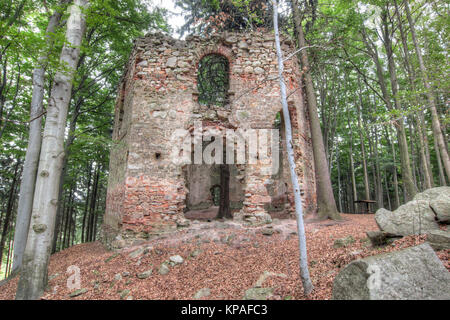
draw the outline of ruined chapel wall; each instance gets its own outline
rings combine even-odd
[[[277,112],[281,111],[276,54],[272,34],[260,32],[246,34],[230,33],[215,35],[209,38],[191,37],[185,41],[175,40],[162,34],[153,34],[136,40],[124,80],[124,120],[126,124],[127,132],[123,140],[126,147],[113,149],[111,156],[111,171],[106,218],[106,222],[119,219],[122,229],[143,235],[174,230],[177,220],[183,217],[187,190],[182,168],[172,163],[170,156],[172,147],[171,136],[176,129],[192,129],[196,120],[206,124],[245,129],[273,128]],[[286,61],[285,78],[290,93],[289,102],[292,116],[297,167],[300,182],[305,190],[305,208],[314,207],[315,200],[311,195],[315,189],[314,180],[307,176],[313,171],[312,153],[308,124],[299,83],[300,76],[296,59]],[[201,57],[211,53],[219,53],[228,58],[230,65],[230,103],[223,107],[201,107],[197,101],[197,67]],[[273,199],[270,194],[270,177],[257,175],[258,168],[250,166],[245,169],[242,188],[245,195],[244,205],[247,213],[252,214],[264,211]],[[283,50],[287,55],[296,49],[289,39],[283,39]],[[116,109],[115,130],[114,139],[119,139],[117,133],[118,113]],[[286,166],[283,179],[290,182]]]

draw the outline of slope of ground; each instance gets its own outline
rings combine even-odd
[[[298,239],[294,232],[295,228],[295,221],[284,220],[274,223],[273,235],[262,235],[264,228],[244,229],[233,223],[205,223],[195,222],[192,230],[183,231],[176,239],[163,239],[156,242],[145,243],[138,247],[125,250],[119,253],[108,251],[99,243],[80,244],[52,256],[49,268],[49,288],[42,299],[192,299],[201,288],[209,288],[210,294],[202,299],[242,299],[246,290],[254,286],[265,270],[279,275],[267,278],[261,286],[274,288],[274,294],[270,299],[306,299],[302,292],[298,263]],[[382,248],[371,248],[364,232],[377,229],[373,215],[343,215],[345,222],[335,223],[329,221],[306,224],[306,230],[310,271],[315,290],[309,299],[330,299],[333,279],[341,269],[352,260],[372,255],[404,248],[422,243],[426,240],[426,236],[411,236],[395,241],[392,245]],[[75,290],[66,287],[71,280],[72,271],[67,272],[70,265],[80,268],[81,286],[85,292],[75,298],[68,295]],[[0,299],[13,299],[18,279],[14,279],[0,288]],[[162,263],[176,254],[184,258],[184,262],[170,267],[170,271],[163,275],[158,272]],[[333,248],[334,240],[350,236],[356,241],[341,248]],[[449,250],[438,252],[439,256],[449,270]],[[139,279],[136,275],[152,269],[151,275],[144,279]]]

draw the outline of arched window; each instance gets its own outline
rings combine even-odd
[[[210,54],[203,57],[199,63],[198,72],[198,88],[199,96],[198,100],[200,104],[207,105],[212,105],[223,106],[227,101],[229,86],[229,63],[227,58],[218,54]]]

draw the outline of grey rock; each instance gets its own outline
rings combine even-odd
[[[265,72],[265,70],[264,69],[260,67],[256,67],[254,70],[254,73],[257,74],[264,74]]]
[[[441,195],[434,199],[430,201],[430,206],[433,211],[435,214],[438,221],[442,223],[450,224],[450,195],[445,194],[441,194]]]
[[[129,289],[124,289],[126,290],[121,291],[120,295],[121,299],[123,299],[129,295],[130,291]]]
[[[445,250],[450,249],[450,231],[436,230],[430,232],[427,236],[427,240],[430,245],[436,250]]]
[[[176,221],[177,227],[182,228],[188,227],[190,226],[190,222],[189,220],[184,218],[181,218]]]
[[[164,275],[169,273],[170,271],[170,269],[168,265],[166,264],[168,263],[162,263],[160,267],[158,272],[160,273],[158,274]]]
[[[168,259],[175,264],[181,264],[185,261],[184,260],[180,255],[174,255],[176,256],[172,256]]]
[[[171,57],[167,60],[166,67],[172,68],[175,68],[177,65],[177,57]]]
[[[391,243],[395,240],[395,236],[383,231],[368,231],[366,233],[373,247],[374,246],[382,246],[387,245]]]
[[[134,259],[139,257],[144,254],[145,249],[142,247],[141,247],[137,249],[132,252],[128,255],[131,259]]]
[[[164,119],[167,117],[168,112],[166,111],[154,111],[153,113],[153,117],[157,118]]]
[[[244,300],[267,300],[273,293],[274,289],[269,287],[270,288],[251,288],[245,291]]]
[[[247,43],[248,42],[242,41],[241,40],[238,44],[238,47],[241,49],[248,49],[249,47]]]
[[[270,236],[274,234],[274,229],[272,228],[265,228],[262,230],[262,234],[268,236]]]
[[[226,37],[224,40],[224,43],[227,44],[233,44],[238,42],[238,40],[236,36],[228,36],[230,37]]]
[[[181,60],[179,60],[177,64],[178,67],[183,68],[189,68],[191,66],[188,62]]]
[[[138,274],[137,273],[137,277],[140,279],[145,279],[151,276],[153,270],[151,269],[148,270]]]
[[[413,200],[431,201],[439,197],[444,194],[450,197],[450,187],[446,186],[442,187],[439,187],[428,189],[423,192],[416,195]]]
[[[253,73],[254,69],[252,68],[254,67],[248,66],[244,68],[244,72],[247,73]]]
[[[375,215],[375,219],[380,229],[394,235],[405,236],[409,235],[426,233],[430,231],[439,229],[439,226],[435,219],[435,215],[431,209],[428,201],[420,200],[415,200],[403,205],[393,212],[385,209],[379,209]]]
[[[69,294],[69,295],[71,298],[79,296],[87,292],[88,290],[84,288],[80,289],[79,289]]]
[[[349,245],[354,243],[355,241],[355,239],[351,236],[349,236],[347,237],[335,240],[334,243],[333,247],[336,248],[340,248],[345,247]]]
[[[211,293],[211,292],[209,288],[203,288],[196,292],[195,296],[194,294],[194,299],[201,299],[210,295]]]
[[[199,249],[194,250],[193,252],[191,252],[190,256],[194,258],[198,256],[201,252],[201,250]]]
[[[332,296],[334,300],[407,300],[450,299],[450,274],[427,243],[395,252],[373,256],[354,261],[345,267],[336,277],[333,284],[333,292]]]
[[[142,67],[147,67],[148,65],[148,61],[146,60],[141,61],[140,64],[139,62],[137,66]]]
[[[270,277],[281,277],[286,278],[287,276],[286,274],[280,273],[280,274],[268,271],[264,271],[260,276],[256,283],[254,287],[257,288],[261,288],[264,282]]]
[[[118,273],[118,274],[115,275],[114,280],[118,281],[122,280],[122,275]]]

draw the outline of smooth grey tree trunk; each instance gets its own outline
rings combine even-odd
[[[25,158],[19,196],[18,209],[14,238],[14,253],[12,274],[18,271],[21,267],[27,239],[32,209],[36,178],[38,168],[40,151],[42,138],[41,133],[42,126],[43,104],[45,78],[45,74],[48,62],[48,58],[49,52],[47,54],[39,58],[39,67],[33,71],[33,85],[32,98],[30,110],[30,121],[28,145]],[[62,17],[62,13],[56,10],[53,15],[50,17],[46,31],[48,48],[53,44],[52,35],[55,31]]]
[[[422,126],[426,123],[421,122],[421,111],[417,111],[415,118],[416,122],[420,154],[423,173],[424,185],[425,183],[425,189],[433,188],[432,174],[430,164],[429,153],[427,156],[425,144],[426,138],[426,128]],[[398,21],[398,27],[400,32],[402,43],[403,50],[404,54],[404,61],[410,84],[411,88],[414,93],[414,100],[418,106],[420,104],[419,99],[416,93],[416,79],[414,70],[411,67],[408,45],[407,40],[407,36],[404,30],[402,20],[397,2],[397,0],[394,0],[395,11]]]
[[[310,120],[310,126],[315,166],[317,195],[318,217],[321,219],[327,219],[340,220],[342,219],[337,209],[336,202],[334,197],[325,149],[321,126],[318,114],[316,96],[311,75],[308,57],[306,50],[301,50],[302,71],[304,75],[306,92],[308,104],[308,109]],[[298,39],[299,50],[307,48],[298,5],[298,1],[292,0],[293,15]]]
[[[398,135],[398,140],[400,151],[400,158],[402,166],[402,180],[406,194],[406,201],[411,201],[417,192],[417,188],[413,178],[406,134],[403,119],[400,119],[395,125]],[[386,7],[383,11],[381,16],[382,22],[381,28],[382,30],[382,38],[385,49],[386,49],[389,73],[393,100],[395,109],[402,110],[398,95],[399,87],[392,44],[392,31],[390,31],[388,26],[389,12]],[[379,79],[381,84],[383,80]]]
[[[450,180],[450,160],[443,133],[442,134],[441,126],[438,115],[435,101],[433,95],[432,89],[429,81],[428,74],[417,39],[414,22],[412,18],[409,6],[408,1],[404,1],[405,9],[408,21],[410,26],[410,30],[411,34],[417,57],[419,62],[419,66],[422,74],[423,83],[426,90],[426,93],[432,117],[432,121],[433,135],[440,152],[441,159],[447,176]]]
[[[70,9],[70,15],[67,22],[66,43],[62,50],[60,60],[62,66],[60,71],[56,73],[51,93],[44,132],[33,203],[32,217],[23,261],[23,265],[16,295],[16,300],[32,300],[39,299],[45,289],[47,278],[47,269],[51,251],[58,198],[59,179],[61,174],[64,146],[64,136],[74,74],[79,57],[81,44],[86,25],[83,11],[88,5],[88,0],[75,0]]]
[[[359,86],[359,92],[358,90],[359,98],[359,104],[355,102],[357,109],[358,114],[357,118],[358,122],[358,131],[360,139],[363,169],[364,178],[365,194],[365,200],[371,200],[369,184],[368,170],[367,166],[366,153],[365,146],[365,142],[363,134],[363,128],[361,122],[362,106],[363,108],[362,102],[361,89]],[[358,83],[359,81],[359,76],[358,78]]]
[[[297,175],[295,169],[296,168],[293,148],[291,124],[287,101],[286,87],[283,75],[284,68],[283,55],[281,49],[279,32],[278,27],[278,5],[276,0],[273,0],[273,7],[275,39],[278,60],[278,65],[280,86],[282,107],[285,124],[286,146],[294,194],[298,233],[299,242],[300,264],[300,270],[303,287],[305,295],[309,295],[313,291],[313,286],[310,277],[308,266],[306,240],[303,217],[303,210],[299,184]]]
[[[350,167],[352,184],[352,188],[353,202],[351,205],[352,209],[352,213],[356,213],[356,203],[353,201],[357,201],[357,191],[356,186],[355,171],[354,167],[353,148],[353,132],[352,127],[350,122],[350,118],[348,110],[347,111],[347,117],[348,125],[350,133],[349,147]]]

